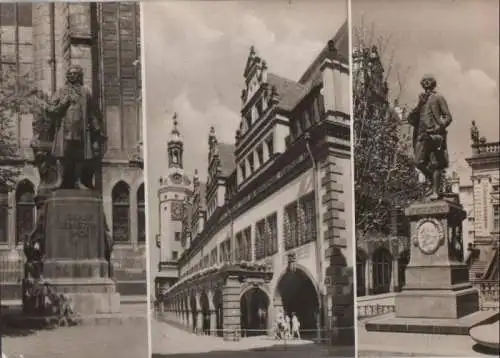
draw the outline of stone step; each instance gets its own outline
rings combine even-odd
[[[137,280],[117,281],[117,293],[118,291],[121,295],[134,296],[143,295],[147,295],[147,286],[145,278],[144,280]]]

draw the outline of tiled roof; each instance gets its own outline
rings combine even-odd
[[[293,81],[277,75],[272,73],[268,73],[267,78],[268,83],[272,86],[275,86],[279,95],[280,99],[278,106],[280,108],[289,111],[293,109],[305,92],[307,92],[307,88]]]
[[[222,176],[226,178],[229,177],[234,170],[236,166],[235,161],[235,154],[234,156],[235,148],[235,144],[219,143],[218,146],[218,152]]]

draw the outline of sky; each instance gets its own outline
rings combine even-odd
[[[177,112],[181,134],[184,140],[184,166],[186,174],[191,176],[196,167],[202,180],[206,179],[209,127],[214,125],[219,142],[234,143],[235,132],[240,122],[240,97],[244,82],[243,73],[250,47],[255,46],[257,53],[268,63],[269,71],[296,81],[347,19],[347,3],[343,0],[294,1],[259,1],[220,1],[216,2],[178,1],[143,3],[142,10],[144,48],[142,61],[144,74],[145,100],[147,173],[149,208],[157,208],[158,179],[167,169],[167,142],[172,126],[172,113]],[[158,233],[158,221],[156,212],[150,212],[151,235]]]
[[[450,169],[459,172],[462,185],[470,185],[470,170],[464,159],[471,155],[470,127],[472,119],[476,121],[481,135],[485,136],[489,142],[499,140],[499,74],[498,70],[499,56],[499,4],[497,0],[421,0],[417,1],[403,0],[352,0],[351,7],[353,25],[388,41],[382,53],[387,67],[392,56],[393,69],[389,84],[393,95],[400,93],[395,74],[398,71],[403,82],[402,103],[413,107],[421,90],[419,83],[422,75],[429,73],[436,77],[438,84],[437,90],[444,95],[454,120],[449,128],[448,145],[450,153]],[[359,31],[353,30],[353,46],[357,40],[356,35]]]

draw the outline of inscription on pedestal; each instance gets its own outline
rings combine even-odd
[[[90,227],[93,220],[93,216],[89,214],[85,215],[75,214],[68,214],[61,218],[59,228],[69,233],[72,239],[88,238],[90,232]]]

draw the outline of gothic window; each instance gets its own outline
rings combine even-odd
[[[113,237],[114,241],[119,242],[124,242],[129,241],[130,225],[130,193],[129,186],[124,182],[118,182],[114,187],[112,191],[112,204],[113,210],[112,214],[113,228]]]
[[[137,192],[137,214],[138,236],[138,242],[145,243],[146,239],[146,234],[145,211],[145,201],[144,184],[141,184]]]
[[[268,231],[268,235],[267,246],[266,254],[270,256],[278,252],[278,244],[277,221],[277,213],[274,213],[267,217],[266,222],[266,231]]]
[[[243,232],[243,241],[242,256],[242,260],[247,261],[251,261],[251,228],[249,225]]]
[[[35,205],[34,198],[35,194],[34,187],[27,179],[18,184],[16,192],[16,242],[22,242],[25,240],[25,236],[33,231],[35,223]]]
[[[263,219],[256,223],[255,238],[255,254],[256,260],[259,260],[265,257],[266,255],[265,247],[266,243],[265,229],[266,223],[265,219]]]
[[[242,232],[238,232],[236,235],[235,257],[235,259],[237,262],[241,260],[242,256],[243,256],[241,252],[242,251],[243,241],[243,234]]]
[[[8,188],[5,186],[0,184],[0,243],[8,243]]]
[[[285,207],[284,227],[285,237],[285,249],[288,250],[298,246],[299,231],[298,218],[298,211],[297,202],[293,202]]]
[[[305,196],[300,199],[300,212],[301,216],[300,220],[303,226],[301,232],[302,239],[301,242],[303,243],[307,243],[316,239],[315,209],[314,192]]]

